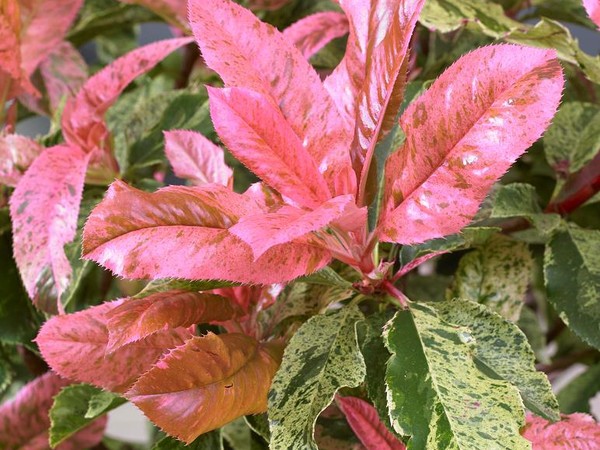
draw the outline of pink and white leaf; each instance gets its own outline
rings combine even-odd
[[[48,433],[50,426],[49,411],[53,403],[53,399],[62,389],[72,383],[52,372],[47,373],[33,380],[21,388],[14,398],[0,405],[0,448],[7,449],[36,450],[47,450],[49,446],[49,438]],[[59,450],[75,450],[92,447],[99,443],[102,439],[107,421],[106,416],[95,421],[63,443],[55,448]]]
[[[176,176],[190,180],[193,184],[198,185],[213,183],[231,187],[233,182],[233,170],[225,164],[223,150],[201,134],[194,131],[180,130],[164,131],[165,141],[165,152]]]
[[[406,446],[388,430],[384,424],[382,423],[376,410],[371,404],[357,397],[337,397],[337,404],[344,414],[350,426],[367,450],[406,450]]]
[[[258,20],[254,14],[229,0],[207,0],[190,3],[190,20],[193,31],[207,65],[218,73],[228,87],[243,87],[271,97],[300,141],[312,157],[334,195],[353,193],[355,189],[355,178],[351,168],[347,149],[351,139],[350,130],[346,128],[333,102],[322,84],[318,75],[295,46],[275,28]]]
[[[83,0],[34,0],[22,3],[21,13],[22,21],[27,26],[21,34],[21,45],[22,65],[27,75],[31,76],[40,64],[63,40],[83,3]]]
[[[180,327],[188,327],[201,323],[230,320],[237,312],[231,300],[222,296],[204,292],[174,291],[167,291],[154,294],[147,297],[136,299],[128,299],[107,314],[108,320],[107,326],[109,333],[109,338],[107,351],[112,352],[128,344],[135,342],[160,331]]]
[[[536,141],[547,127],[558,106],[564,82],[560,65],[553,50],[544,50],[512,45],[495,45],[476,50],[462,57],[439,77],[428,90],[408,107],[401,117],[400,125],[407,136],[404,145],[389,158],[386,170],[387,200],[387,215],[380,229],[380,238],[385,241],[411,244],[456,233],[470,222],[493,184],[528,147]]]
[[[73,314],[54,316],[43,325],[36,339],[42,355],[47,363],[60,375],[80,382],[89,383],[116,392],[124,392],[166,352],[184,343],[193,336],[186,328],[178,328],[159,332],[133,343],[124,346],[110,353],[106,353],[110,335],[107,327],[108,313],[122,304],[122,300],[105,303]]]
[[[340,219],[347,214],[351,214],[357,209],[352,195],[345,195],[328,200],[313,211],[307,211],[288,206],[284,206],[275,212],[263,214],[245,216],[235,225],[230,229],[231,233],[246,242],[252,249],[256,260],[268,250],[276,245],[291,242],[312,232],[322,230],[333,222]]]
[[[255,261],[250,247],[227,230],[244,216],[261,212],[260,206],[249,196],[237,194],[222,186],[210,185],[199,187],[168,187],[151,194],[130,187],[119,181],[111,185],[104,199],[92,212],[84,229],[83,251],[85,258],[93,260],[122,276],[139,279],[173,277],[199,280],[206,279],[220,279],[245,283],[257,283],[268,284],[286,281],[322,268],[332,259],[329,252],[314,247],[301,240],[282,246],[276,246]]]
[[[222,89],[208,88],[211,114],[215,128],[222,140],[234,156],[244,164],[267,184],[299,205],[314,208],[331,197],[328,187],[314,160],[277,107],[270,98],[253,91],[241,88],[230,88]]]
[[[532,443],[532,450],[595,450],[600,442],[600,425],[591,416],[581,413],[575,413],[568,415],[563,415],[562,420],[554,423],[548,421],[540,417],[529,414],[526,419],[527,423],[522,431],[522,435]]]
[[[91,77],[84,85],[75,98],[70,99],[65,106],[62,118],[62,126],[63,134],[67,142],[82,149],[86,152],[92,152],[97,149],[108,149],[109,145],[107,141],[109,133],[104,120],[104,115],[108,108],[113,104],[124,89],[137,77],[151,69],[169,54],[178,48],[191,42],[191,38],[180,38],[156,42],[134,50],[118,59]]]
[[[336,12],[321,12],[303,18],[291,25],[283,31],[284,37],[293,43],[301,52],[306,59],[310,58],[334,39],[341,37],[348,33],[348,20],[344,14]]]
[[[45,150],[31,165],[19,181],[10,200],[10,211],[13,227],[13,243],[14,257],[27,292],[38,308],[51,313],[55,313],[63,309],[59,299],[69,284],[72,270],[64,251],[63,247],[75,237],[78,215],[89,156],[75,147],[60,145]]]
[[[9,134],[7,135],[0,135],[0,185],[16,186],[23,174],[37,157],[43,152],[43,147],[33,140],[27,137],[15,134]]]
[[[583,4],[587,13],[594,23],[600,28],[600,1],[596,0],[583,0]]]

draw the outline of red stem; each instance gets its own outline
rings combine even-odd
[[[399,304],[402,309],[407,309],[409,300],[402,292],[398,289],[388,280],[384,280],[381,286],[385,292],[386,292],[391,296],[397,300]]]

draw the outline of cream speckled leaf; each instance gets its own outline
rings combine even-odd
[[[431,307],[420,304],[412,304],[410,310],[400,312],[387,324],[384,336],[388,348],[393,354],[388,364],[386,379],[388,387],[388,406],[393,426],[398,433],[413,436],[408,444],[408,449],[464,450],[483,449],[530,450],[530,445],[519,435],[519,429],[524,423],[524,410],[517,390],[508,382],[487,377],[479,370],[473,357],[474,338],[468,329],[451,325],[441,320]]]
[[[483,304],[507,319],[514,322],[518,320],[525,298],[526,291],[532,275],[533,265],[533,260],[527,244],[513,240],[505,236],[497,235],[475,250],[470,252],[461,258],[455,277],[451,295],[460,298]]]
[[[281,366],[274,379],[269,396],[269,417],[271,433],[270,450],[317,450],[313,435],[316,420],[319,415],[331,402],[337,390],[343,387],[356,387],[363,381],[366,371],[363,358],[358,347],[355,329],[355,325],[363,316],[356,306],[347,306],[332,314],[315,316],[305,323],[294,336],[286,349]]]
[[[545,374],[536,370],[534,365],[535,357],[525,334],[514,324],[489,311],[483,306],[469,301],[459,300],[452,301],[436,304],[436,308],[442,319],[450,323],[468,328],[475,339],[475,347],[474,358],[499,378],[508,381],[518,388],[525,404],[530,410],[550,420],[559,420],[558,405],[549,382]]]

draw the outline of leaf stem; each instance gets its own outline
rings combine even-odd
[[[408,307],[409,299],[397,288],[393,284],[393,283],[388,280],[384,280],[381,286],[385,292],[387,292],[390,296],[398,301],[399,306],[403,309],[407,309]]]

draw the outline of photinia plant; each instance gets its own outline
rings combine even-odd
[[[8,107],[0,140],[0,221],[0,254],[7,266],[0,291],[1,388],[10,393],[16,391],[15,373],[31,381],[0,408],[1,448],[126,448],[103,437],[107,412],[128,401],[138,407],[156,427],[154,448],[386,449],[591,448],[600,441],[598,423],[591,417],[589,400],[598,390],[600,265],[594,249],[600,239],[597,196],[600,176],[600,58],[585,54],[558,20],[575,21],[595,30],[597,4],[586,1],[576,10],[518,1],[444,2],[435,0],[235,1],[228,0],[72,2],[74,12],[27,24],[21,11],[39,11],[44,2],[3,0],[0,32],[6,34],[0,88]],[[178,37],[135,48],[139,22],[163,19]],[[49,135],[36,139],[14,132],[25,109],[52,117]],[[555,395],[549,381],[576,362],[587,370]],[[94,41],[100,65],[90,77],[76,46]],[[26,36],[42,36],[54,23],[61,31],[44,42],[44,56],[32,56]],[[24,432],[8,435],[17,422],[32,424]],[[521,24],[516,17],[542,17],[536,25]]]

